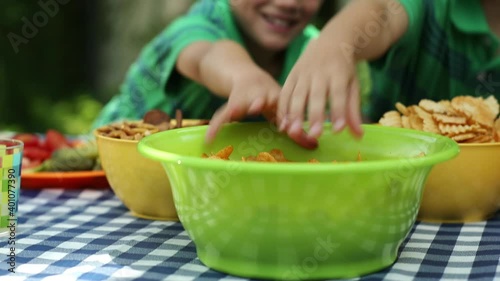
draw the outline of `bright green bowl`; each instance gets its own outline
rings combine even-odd
[[[398,249],[414,223],[420,204],[424,183],[433,165],[453,158],[459,151],[458,145],[451,139],[437,135],[411,130],[369,125],[364,126],[365,136],[357,141],[347,132],[337,134],[325,133],[320,139],[319,149],[312,151],[304,150],[266,123],[236,123],[225,126],[211,146],[203,144],[207,126],[166,131],[146,137],[137,145],[140,153],[163,164],[171,183],[176,208],[181,222],[196,246],[198,257],[208,267],[230,274],[254,278],[287,279],[315,279],[355,277],[382,269],[396,261]],[[215,152],[228,145],[234,145],[233,159],[239,160],[243,156],[276,148],[282,149],[286,157],[295,161],[306,161],[312,158],[331,163],[310,164],[306,163],[263,163],[202,159],[203,152]],[[362,154],[363,162],[332,164],[332,160],[356,161],[358,150]],[[426,157],[416,157],[423,152]]]

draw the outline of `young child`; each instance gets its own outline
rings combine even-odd
[[[210,119],[219,107],[219,119],[232,119],[261,113],[266,109],[268,104],[275,104],[282,85],[292,67],[305,47],[320,32],[310,22],[322,4],[322,0],[199,0],[187,14],[176,20],[151,42],[144,49],[138,59],[131,67],[118,95],[107,104],[93,124],[93,128],[122,119],[140,119],[150,109],[160,109],[172,116],[176,109],[181,109],[185,118],[198,119]],[[232,97],[229,103],[230,112],[224,105],[228,97]],[[307,139],[304,131],[296,140]]]
[[[372,84],[369,105],[364,112],[375,123],[384,112],[394,109],[394,105],[398,100],[404,104],[416,104],[422,99],[449,99],[458,95],[486,96],[491,94],[500,99],[500,58],[499,54],[500,22],[500,1],[490,0],[465,0],[461,1],[447,0],[352,0],[329,21],[317,39],[309,45],[292,70],[280,94],[277,107],[279,128],[293,138],[300,134],[306,111],[309,123],[309,137],[317,138],[322,132],[326,104],[330,107],[329,118],[332,122],[332,131],[339,131],[348,126],[355,136],[362,136],[359,96],[359,87],[354,66],[358,61],[366,60],[370,61]]]

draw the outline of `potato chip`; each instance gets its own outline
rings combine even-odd
[[[430,113],[435,113],[444,114],[446,111],[446,107],[443,105],[434,101],[426,99],[422,99],[418,104],[421,108]]]
[[[423,130],[423,127],[424,123],[422,118],[421,118],[417,115],[414,114],[407,117],[409,121],[408,120],[411,129],[422,130]]]
[[[401,120],[401,116],[399,112],[395,111],[390,111],[386,113],[385,113],[383,117],[380,119],[379,123],[383,125],[384,126],[394,127],[398,127],[401,128],[402,126]]]
[[[451,124],[467,124],[467,118],[462,116],[451,116],[446,114],[434,113],[432,116],[436,122],[440,123]]]
[[[458,142],[465,141],[474,138],[476,135],[473,133],[464,133],[466,134],[462,134],[451,136],[452,139]]]
[[[450,136],[462,134],[467,133],[474,132],[480,129],[481,128],[478,124],[472,125],[466,125],[446,124],[440,123],[438,126],[441,134]]]
[[[423,121],[423,131],[439,134],[439,130],[437,125],[432,117],[429,114],[429,117],[425,118]]]
[[[444,114],[452,116],[456,116],[460,114],[451,106],[451,101],[447,100],[442,100],[438,102],[441,107],[445,108],[445,112]]]
[[[500,106],[496,98],[492,95],[486,98],[467,96],[458,96],[451,100],[441,100],[437,102],[427,99],[423,99],[416,105],[404,105],[398,101],[395,106],[397,111],[392,110],[383,115],[379,122],[381,125],[394,127],[399,126],[398,116],[400,119],[401,127],[405,128],[425,131],[440,134],[451,138],[458,142],[477,143],[500,141],[500,117],[496,119],[500,111]],[[397,116],[398,111],[401,115]]]
[[[411,106],[412,109],[414,109],[415,113],[423,120],[427,119],[432,118],[432,114],[419,106]]]
[[[464,142],[469,143],[486,143],[493,142],[494,140],[492,135],[476,135],[476,136],[470,139],[468,139]]]
[[[474,122],[486,127],[490,128],[493,126],[493,122],[496,117],[493,112],[488,105],[485,104],[483,98],[477,98],[469,96],[459,96],[452,99],[451,103],[454,109],[455,109],[469,118]]]
[[[398,101],[395,105],[396,108],[402,115],[407,116],[411,113],[410,112],[407,108],[406,106],[399,102]]]
[[[411,129],[412,128],[410,123],[409,118],[408,116],[402,116],[401,119],[402,123],[402,127],[405,128]]]
[[[488,98],[484,99],[484,104],[490,109],[491,113],[491,115],[495,117],[499,115],[500,111],[500,107],[497,99],[492,95],[491,94]]]

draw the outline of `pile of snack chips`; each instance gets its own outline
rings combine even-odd
[[[140,140],[146,136],[150,135],[157,132],[185,127],[183,125],[183,118],[181,110],[176,110],[175,121],[166,113],[160,110],[154,109],[146,112],[142,120],[136,121],[124,121],[103,126],[97,129],[97,132],[101,135],[108,137],[129,140]],[[200,120],[198,123],[190,126],[199,125],[204,125],[208,124],[208,120]]]
[[[500,109],[499,103],[493,95],[486,98],[467,96],[458,96],[450,100],[442,100],[438,102],[426,99],[421,100],[418,105],[406,106],[400,103],[395,103],[396,110],[386,112],[379,121],[380,125],[395,127],[414,129],[443,135],[451,138],[457,142],[462,143],[479,143],[500,142],[500,117],[498,117]]]
[[[283,151],[275,148],[267,152],[265,151],[257,153],[255,156],[251,155],[246,157],[242,157],[241,161],[246,162],[269,162],[273,163],[284,162],[292,162],[285,157]],[[202,158],[214,159],[223,160],[230,160],[229,158],[232,153],[234,149],[232,145],[228,145],[216,153],[213,153],[209,155],[205,154],[206,153],[202,154]],[[315,158],[308,160],[309,163],[321,163]],[[358,151],[357,161],[361,161],[361,155]],[[338,163],[334,159],[333,163]]]

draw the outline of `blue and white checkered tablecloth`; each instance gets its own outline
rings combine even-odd
[[[68,191],[53,189],[37,191],[22,191],[19,210],[20,217],[15,239],[15,273],[9,272],[8,255],[12,246],[7,244],[2,237],[0,245],[0,280],[16,281],[21,280],[170,280],[176,281],[191,280],[246,280],[211,270],[203,265],[196,256],[195,247],[180,223],[152,221],[132,217],[110,190],[88,190]],[[500,280],[500,213],[489,221],[469,224],[450,224],[446,225],[417,223],[401,248],[398,261],[390,268],[364,277],[358,280]]]

